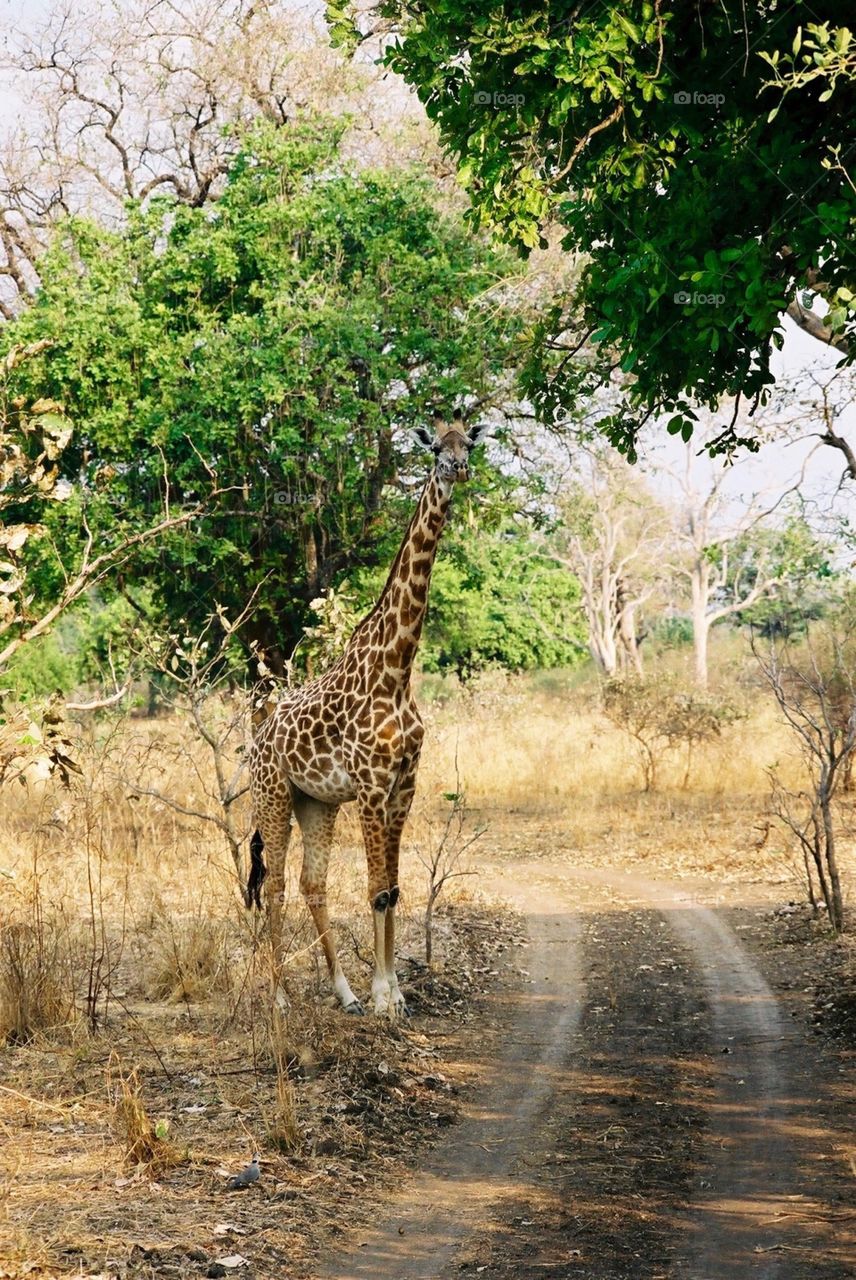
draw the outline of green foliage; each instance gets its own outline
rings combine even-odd
[[[23,646],[12,658],[2,676],[0,697],[11,697],[14,702],[37,702],[57,691],[67,693],[77,685],[77,666],[74,655],[56,632]]]
[[[655,620],[651,627],[651,638],[654,644],[665,649],[672,649],[690,647],[693,642],[693,626],[692,619],[687,615],[673,614],[668,616],[663,616]]]
[[[578,582],[567,570],[534,552],[527,530],[504,524],[494,531],[447,533],[432,573],[429,607],[419,657],[425,672],[453,671],[464,680],[486,667],[497,666],[513,671],[576,666],[587,657],[586,634]],[[386,575],[364,575],[354,586],[354,594],[367,609],[374,601]]]
[[[835,575],[831,560],[832,550],[800,515],[792,515],[781,527],[753,530],[744,534],[730,547],[725,592],[738,598],[751,588],[760,573],[771,574],[777,580],[770,592],[748,608],[734,615],[736,621],[750,625],[766,637],[787,637],[804,633],[809,623],[823,615],[830,602],[830,585]]]
[[[58,692],[66,696],[89,681],[110,686],[112,678],[111,667],[121,679],[128,669],[131,635],[147,625],[124,597],[118,596],[106,602],[93,591],[79,607],[66,614],[52,631],[21,647],[11,659],[0,677],[0,696],[10,696],[13,702],[38,702]]]
[[[151,583],[173,626],[196,632],[218,601],[234,616],[257,587],[258,608],[247,637],[262,643],[275,663],[278,649],[287,653],[301,632],[310,602],[355,566],[387,562],[401,530],[401,508],[387,484],[409,465],[403,428],[425,420],[435,405],[490,403],[512,362],[521,319],[487,292],[510,271],[510,255],[489,250],[458,221],[437,211],[424,180],[403,172],[349,174],[338,154],[342,125],[316,121],[283,129],[257,128],[246,140],[219,201],[198,209],[161,197],[129,210],[127,228],[113,233],[79,219],[66,222],[42,265],[43,288],[27,311],[2,333],[3,344],[49,337],[51,346],[14,373],[21,392],[35,386],[62,402],[76,426],[66,474],[82,477],[75,497],[49,521],[54,537],[72,559],[81,546],[81,511],[104,545],[147,523],[162,505],[194,501],[217,488],[206,515],[136,556],[134,575]],[[59,570],[48,555],[40,567],[39,596],[50,600]],[[498,489],[483,463],[474,480],[482,492]]]
[[[380,10],[397,33],[386,54],[387,62],[416,88],[445,143],[458,157],[461,177],[472,198],[474,226],[490,225],[525,253],[538,245],[549,219],[563,225],[567,251],[587,255],[578,298],[560,300],[549,320],[535,328],[525,384],[545,420],[552,421],[573,410],[584,374],[568,349],[589,331],[610,365],[633,377],[627,405],[603,424],[612,442],[633,457],[638,423],[653,411],[669,415],[668,431],[690,438],[696,402],[716,409],[725,395],[763,401],[771,380],[770,351],[782,341],[780,313],[808,287],[821,291],[832,307],[826,319],[843,339],[856,330],[856,189],[841,150],[856,116],[856,81],[843,0],[825,6],[825,24],[803,25],[815,15],[805,0],[750,4],[735,0],[705,6],[637,0],[622,5],[448,0],[440,6],[385,0]],[[728,423],[717,444],[729,448],[738,439]],[[344,17],[337,13],[334,32],[347,43]]]

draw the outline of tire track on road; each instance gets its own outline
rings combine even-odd
[[[436,1280],[463,1240],[520,1195],[520,1181],[514,1172],[516,1164],[526,1154],[533,1132],[554,1094],[557,1074],[564,1066],[582,1005],[578,918],[561,897],[501,872],[492,878],[490,888],[511,897],[525,913],[530,942],[524,961],[532,981],[521,991],[491,998],[509,1031],[498,1060],[485,1064],[485,1082],[478,1095],[464,1110],[464,1118],[418,1173],[393,1198],[384,1198],[378,1211],[382,1221],[316,1274],[320,1280]]]
[[[608,886],[659,911],[683,946],[694,955],[699,974],[707,990],[715,1052],[711,1057],[716,1092],[710,1115],[711,1168],[704,1191],[691,1209],[686,1224],[686,1249],[670,1270],[675,1280],[771,1280],[794,1273],[783,1242],[783,1221],[793,1208],[793,1152],[788,1130],[791,1108],[783,1059],[790,1044],[800,1038],[790,1023],[785,1023],[773,992],[735,934],[719,915],[681,887],[628,874],[576,870],[571,874],[589,884]]]
[[[318,1280],[440,1280],[453,1258],[480,1256],[478,1241],[492,1260],[487,1274],[571,1276],[593,1280],[606,1273],[596,1260],[596,1230],[586,1221],[587,1249],[566,1249],[567,1263],[557,1263],[556,1241],[573,1246],[556,1216],[550,1238],[539,1240],[538,1225],[526,1208],[539,1202],[527,1153],[542,1161],[546,1141],[556,1141],[569,1107],[569,1079],[576,1049],[578,1079],[587,1059],[577,1033],[585,994],[577,901],[594,893],[609,912],[621,911],[617,898],[637,903],[669,927],[685,958],[684,993],[703,988],[707,1006],[702,1066],[712,1088],[707,1117],[704,1179],[689,1210],[677,1186],[671,1213],[663,1215],[658,1256],[618,1252],[612,1258],[613,1273],[637,1280],[793,1280],[811,1275],[788,1251],[786,1217],[795,1206],[787,1054],[801,1038],[783,1016],[767,983],[725,920],[678,885],[609,870],[595,870],[538,860],[484,871],[490,888],[506,893],[525,914],[531,943],[524,962],[533,979],[523,991],[495,996],[489,1015],[501,1017],[508,1031],[497,1061],[484,1063],[484,1083],[455,1130],[398,1193],[379,1202],[379,1222],[318,1273]],[[657,1055],[669,1052],[670,1039],[641,1018],[638,1044],[650,1074]],[[554,1203],[584,1195],[585,1185],[570,1177],[549,1188]],[[625,1054],[634,1042],[632,1010],[607,1049]],[[667,1015],[679,993],[664,991],[662,1011]],[[489,1246],[503,1236],[509,1243],[506,1256]],[[632,1004],[633,988],[628,984],[621,997]],[[629,945],[637,946],[628,912]]]

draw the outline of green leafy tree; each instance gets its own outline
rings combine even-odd
[[[727,574],[723,589],[733,597],[752,587],[758,576],[770,568],[776,586],[749,607],[736,613],[735,621],[750,625],[767,639],[786,639],[806,633],[809,623],[822,617],[833,602],[831,588],[835,575],[832,549],[800,515],[791,515],[781,527],[766,529],[761,528],[741,536],[731,549]]]
[[[454,155],[473,203],[473,225],[490,225],[525,252],[539,244],[550,221],[562,225],[567,252],[586,255],[579,293],[559,300],[551,316],[537,328],[527,374],[528,390],[546,420],[555,421],[573,409],[583,371],[572,355],[590,338],[608,365],[630,375],[627,400],[603,422],[609,438],[632,458],[639,424],[651,414],[668,414],[668,430],[691,437],[696,403],[717,409],[725,396],[762,403],[771,380],[771,352],[782,340],[782,313],[824,341],[852,354],[856,319],[856,192],[847,142],[856,112],[856,84],[847,19],[852,7],[838,0],[826,6],[822,25],[805,0],[705,5],[635,0],[625,4],[450,0],[440,6],[386,0],[375,8],[387,29],[386,62],[414,86]],[[349,6],[336,4],[328,12],[335,40],[353,46],[359,39]],[[713,445],[727,448],[739,440],[736,411]],[[820,293],[829,307],[823,317],[811,309],[811,295]]]
[[[485,667],[498,666],[511,671],[576,666],[587,657],[587,633],[578,580],[563,567],[541,554],[528,529],[504,522],[494,530],[447,535],[432,574],[430,604],[420,653],[423,669],[430,672],[453,671],[464,680]],[[373,600],[381,583],[376,574],[361,580],[356,590],[365,604]]]
[[[347,174],[339,149],[343,125],[317,120],[285,128],[259,127],[247,137],[218,200],[197,208],[164,195],[129,207],[127,227],[112,233],[83,220],[68,221],[42,264],[42,286],[29,308],[1,335],[4,343],[50,339],[50,346],[18,370],[24,393],[31,383],[63,403],[76,428],[67,457],[76,492],[50,524],[54,539],[72,551],[81,544],[81,516],[108,542],[147,523],[153,508],[193,503],[214,489],[220,495],[180,531],[140,554],[124,588],[136,600],[141,579],[154,587],[153,606],[195,635],[218,602],[234,617],[255,590],[257,607],[245,631],[276,669],[302,632],[309,603],[356,566],[385,562],[398,538],[409,467],[405,428],[424,421],[436,404],[484,414],[505,397],[523,315],[505,302],[511,256],[489,249],[454,216],[439,213],[424,180],[405,172]],[[501,497],[501,483],[482,465],[474,484]],[[41,591],[49,595],[59,570],[47,562],[41,568]]]

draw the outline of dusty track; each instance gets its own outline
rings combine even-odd
[[[490,885],[525,911],[531,943],[519,961],[531,977],[521,989],[495,997],[487,1021],[499,1027],[498,1044],[487,1046],[477,1098],[430,1163],[383,1206],[377,1229],[356,1235],[346,1252],[330,1259],[318,1280],[425,1280],[469,1273],[515,1277],[649,1278],[653,1280],[815,1280],[849,1273],[808,1259],[811,1221],[824,1217],[823,1207],[800,1195],[797,1148],[808,1124],[810,1101],[801,1095],[793,1065],[812,1051],[782,1013],[767,983],[723,917],[676,885],[609,871],[582,871],[567,864],[539,861],[495,869]]]
[[[793,1209],[794,1167],[787,1134],[789,1109],[785,1077],[780,1061],[797,1038],[791,1026],[785,1026],[772,991],[731,930],[715,913],[676,887],[625,875],[596,876],[602,884],[606,879],[627,896],[650,903],[693,956],[707,993],[714,1047],[719,1049],[709,1135],[712,1164],[703,1196],[695,1204],[687,1224],[687,1260],[676,1265],[673,1275],[718,1280],[737,1275],[767,1280],[788,1273],[785,1254],[781,1248],[781,1221]]]
[[[378,1276],[422,1280],[441,1275],[461,1242],[480,1230],[485,1221],[519,1196],[514,1166],[531,1141],[532,1132],[553,1094],[581,1008],[581,985],[579,972],[578,921],[548,894],[497,876],[494,887],[512,893],[526,914],[531,946],[525,957],[533,979],[523,993],[495,997],[502,1023],[513,1029],[497,1059],[486,1065],[485,1087],[449,1140],[428,1167],[384,1207],[384,1223],[371,1236],[364,1233],[353,1251],[337,1258],[319,1276],[348,1280],[378,1280]]]

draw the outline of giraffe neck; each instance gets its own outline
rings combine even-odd
[[[383,673],[403,682],[408,682],[420,639],[426,611],[433,564],[451,500],[453,481],[442,479],[434,469],[425,484],[415,511],[390,570],[386,584],[375,609],[369,618],[375,621],[373,641],[381,650],[379,665]]]

